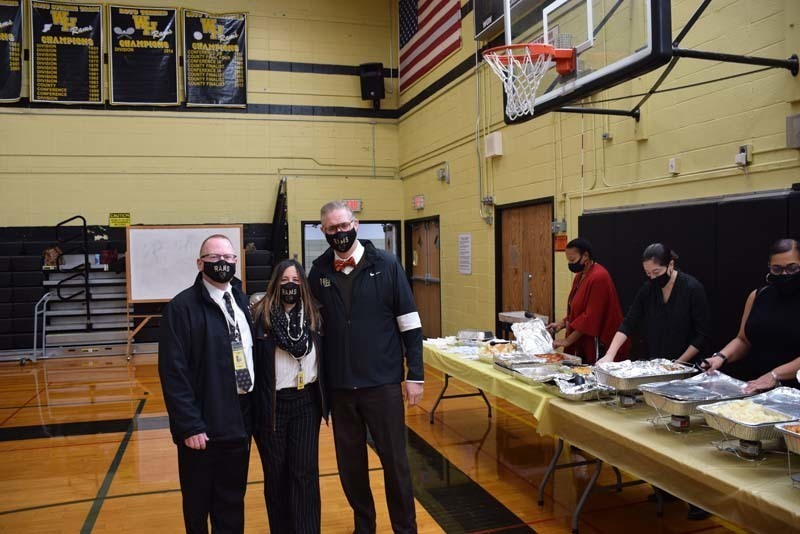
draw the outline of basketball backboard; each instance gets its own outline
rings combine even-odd
[[[554,68],[549,70],[541,81],[535,103],[534,115],[537,116],[562,106],[573,104],[592,93],[609,88],[666,64],[672,56],[670,0],[553,0],[542,2],[521,0],[512,6],[512,39],[513,43],[540,42],[560,48],[575,48],[577,56],[576,71],[565,76],[559,75]],[[486,2],[496,6],[496,0],[476,0],[476,16],[482,9],[477,5]],[[504,36],[500,35],[490,44],[503,44]],[[532,117],[526,116],[511,122],[522,122]],[[497,23],[499,19],[495,15],[492,20]]]

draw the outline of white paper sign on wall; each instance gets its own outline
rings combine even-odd
[[[458,235],[458,263],[459,273],[467,275],[471,273],[471,261],[472,254],[471,233],[462,233]]]

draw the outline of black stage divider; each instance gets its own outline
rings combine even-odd
[[[775,240],[785,237],[800,238],[800,192],[788,192],[783,195],[722,200],[670,206],[655,206],[585,214],[579,218],[579,234],[592,242],[597,260],[609,270],[617,287],[624,312],[628,310],[640,286],[646,279],[641,266],[641,253],[648,244],[661,241],[671,247],[679,255],[678,268],[697,278],[704,286],[710,302],[713,318],[712,342],[708,352],[719,350],[737,334],[745,301],[751,291],[765,284],[768,246]],[[634,357],[651,356],[643,353],[641,339],[634,339]]]

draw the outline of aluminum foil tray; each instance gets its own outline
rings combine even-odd
[[[578,365],[583,365],[582,359],[580,357],[563,353],[550,352],[552,353],[534,354],[534,356],[540,363],[553,364]],[[561,361],[552,361],[553,356],[561,358]]]
[[[573,401],[586,401],[597,400],[612,396],[612,391],[607,387],[588,380],[585,384],[576,385],[566,380],[560,379],[555,379],[543,384],[545,390],[559,397]]]
[[[512,375],[516,379],[530,384],[537,385],[544,382],[558,378],[567,379],[571,378],[572,374],[570,370],[566,366],[552,364],[554,365],[544,365],[522,366],[515,368]]]
[[[627,392],[638,391],[640,385],[660,381],[686,378],[697,373],[697,369],[688,365],[663,359],[615,362],[595,365],[594,372],[599,383],[607,386],[619,392]]]
[[[775,425],[775,427],[783,436],[788,450],[796,454],[800,454],[800,425],[796,422],[792,422],[788,423],[783,423]]]
[[[731,400],[705,405],[698,408],[704,415],[708,425],[728,435],[741,439],[755,441],[762,441],[780,438],[780,433],[774,424],[795,421],[800,419],[800,391],[792,388],[783,387],[743,400]],[[735,419],[726,414],[715,412],[720,407],[743,402],[751,402],[764,408],[782,418],[774,421],[759,423],[750,423]]]
[[[511,370],[515,369],[520,366],[527,366],[545,363],[542,359],[520,352],[514,352],[510,353],[506,353],[496,354],[491,357],[496,366],[504,367]]]
[[[731,399],[741,398],[747,396],[743,391],[745,383],[716,371],[710,374],[703,373],[687,379],[642,384],[639,389],[643,392],[645,403],[660,411],[672,415],[686,416],[699,413],[697,409],[700,405]]]

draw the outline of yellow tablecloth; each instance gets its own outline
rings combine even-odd
[[[529,411],[541,423],[543,417],[546,417],[546,407],[549,401],[556,397],[544,391],[541,387],[531,385],[512,378],[508,375],[494,369],[493,365],[481,361],[464,359],[455,354],[451,354],[426,344],[423,351],[423,357],[425,363],[477,388],[508,401],[525,410]]]
[[[642,405],[622,411],[611,409],[598,403],[575,403],[556,398],[547,407],[548,416],[539,426],[539,433],[556,435],[597,457],[682,499],[758,532],[772,533],[800,531],[800,489],[794,489],[787,473],[786,455],[768,454],[764,462],[750,462],[718,449],[710,443],[721,439],[721,433],[702,427],[685,434],[674,434],[662,427],[655,427],[647,420],[655,414],[650,406]]]
[[[794,489],[788,475],[785,455],[769,454],[763,462],[750,462],[718,449],[710,443],[722,439],[720,432],[699,426],[690,433],[676,434],[648,422],[655,413],[649,406],[641,405],[627,409],[611,409],[598,402],[580,403],[557,398],[542,389],[513,379],[484,362],[464,359],[427,345],[423,348],[425,363],[473,386],[510,402],[532,413],[538,422],[538,434],[557,436],[602,460],[713,513],[758,532],[777,533],[800,531],[800,489]],[[800,460],[795,456],[798,471]]]

